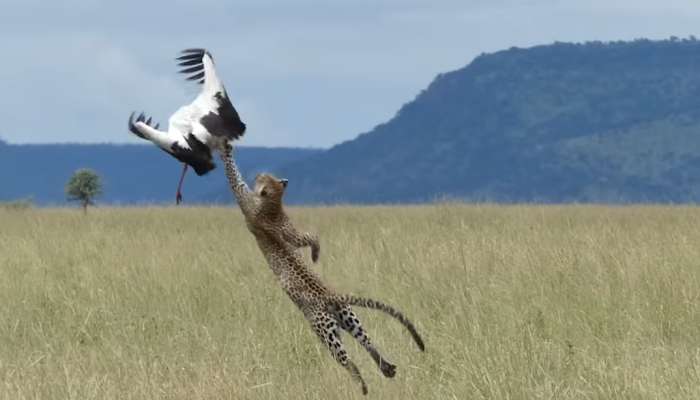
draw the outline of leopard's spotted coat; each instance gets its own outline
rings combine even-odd
[[[258,175],[254,191],[250,190],[240,174],[231,154],[233,150],[229,147],[220,153],[228,180],[244,216],[248,228],[254,236],[273,273],[277,276],[282,287],[292,300],[300,309],[318,336],[327,346],[336,360],[342,365],[361,386],[363,394],[367,394],[367,386],[357,367],[349,358],[339,336],[339,328],[349,332],[369,353],[385,376],[392,377],[396,374],[396,367],[385,359],[371,342],[350,306],[354,305],[381,310],[394,317],[406,327],[420,349],[424,351],[424,343],[414,326],[404,315],[392,307],[374,300],[350,295],[337,294],[321,282],[320,278],[308,267],[297,248],[307,245],[311,246],[314,262],[318,256],[318,241],[314,235],[298,233],[293,227],[282,206],[282,198],[287,182],[266,174]]]

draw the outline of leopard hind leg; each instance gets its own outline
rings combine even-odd
[[[336,318],[340,323],[340,327],[354,337],[369,353],[383,374],[385,376],[391,378],[395,376],[397,367],[385,359],[371,342],[371,341],[361,324],[358,318],[349,306],[346,305],[339,308],[336,312]]]
[[[335,359],[339,363],[350,373],[353,379],[361,385],[363,395],[367,395],[368,391],[367,386],[356,365],[350,360],[339,335],[337,322],[334,315],[328,312],[324,311],[312,315],[312,324],[315,331],[321,340],[325,343]]]

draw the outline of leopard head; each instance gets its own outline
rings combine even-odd
[[[255,194],[266,203],[281,204],[282,198],[288,184],[288,179],[279,179],[270,174],[264,173],[256,175],[255,184]]]

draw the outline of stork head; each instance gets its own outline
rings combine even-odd
[[[279,179],[270,174],[264,173],[257,175],[255,181],[255,192],[259,197],[265,201],[281,203],[282,196],[283,196],[288,183],[288,179]]]

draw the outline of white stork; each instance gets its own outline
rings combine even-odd
[[[204,175],[216,167],[212,159],[212,150],[217,150],[230,141],[241,137],[245,132],[246,126],[241,120],[216,72],[211,54],[204,49],[187,49],[182,51],[182,55],[176,59],[181,67],[186,67],[178,72],[190,75],[186,80],[194,80],[203,85],[200,93],[193,102],[178,109],[170,118],[167,132],[159,130],[159,124],[152,125],[152,118],[146,118],[143,112],[134,120],[135,112],[130,115],[128,127],[130,131],[141,138],[149,140],[183,163],[183,168],[176,194],[176,205],[182,201],[181,187],[189,164],[199,176]]]

